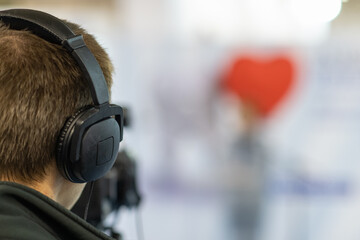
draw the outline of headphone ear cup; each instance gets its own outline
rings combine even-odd
[[[70,162],[72,171],[76,178],[81,181],[92,181],[98,179],[106,174],[111,168],[116,160],[118,154],[120,139],[120,128],[118,123],[113,117],[108,117],[97,122],[88,127],[81,139],[81,147],[79,160],[75,162]]]
[[[60,172],[67,180],[77,183],[82,183],[95,180],[105,175],[110,170],[114,163],[119,149],[119,144],[121,140],[121,125],[110,113],[109,115],[96,108],[90,106],[80,110],[67,120],[58,138],[57,151],[57,165]],[[104,111],[108,111],[112,109],[104,107]]]

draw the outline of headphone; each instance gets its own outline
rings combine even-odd
[[[25,9],[12,9],[10,10],[0,11],[0,21],[4,22],[10,29],[19,30],[26,29],[43,39],[49,42],[63,46],[73,57],[79,66],[89,85],[93,104],[85,107],[79,110],[66,121],[59,135],[56,148],[57,152],[56,160],[58,169],[63,176],[70,181],[76,183],[83,183],[93,181],[102,177],[111,169],[116,159],[118,153],[119,145],[123,137],[123,111],[121,107],[113,104],[109,104],[109,94],[107,85],[101,68],[94,56],[84,42],[82,35],[75,35],[73,31],[61,20],[49,14],[35,10]]]

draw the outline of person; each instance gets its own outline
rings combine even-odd
[[[59,168],[57,157],[59,136],[69,118],[85,106],[93,105],[94,98],[92,94],[83,69],[67,49],[60,45],[44,39],[33,33],[30,27],[12,27],[2,19],[2,12],[0,12],[0,123],[0,239],[48,239],[112,239],[70,211],[82,192],[88,179],[69,180]],[[93,37],[77,24],[66,21],[63,23],[74,32],[76,36],[82,35],[87,47],[92,52],[100,66],[109,89],[112,84],[112,78],[113,66],[106,52]],[[23,13],[27,16],[35,15],[35,21],[47,14],[36,11],[26,10],[15,10],[15,15]],[[102,142],[96,145],[103,147]],[[50,22],[54,25],[52,20],[43,22]],[[118,151],[115,145],[114,151]]]

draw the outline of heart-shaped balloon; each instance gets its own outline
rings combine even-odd
[[[271,58],[261,59],[254,56],[243,56],[235,59],[225,75],[224,84],[225,88],[231,92],[235,93],[240,99],[255,106],[260,114],[267,117],[278,105],[289,91],[295,80],[294,68],[294,64],[290,57],[284,56],[274,56]]]

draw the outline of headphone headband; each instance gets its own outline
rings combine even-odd
[[[67,49],[72,55],[80,67],[87,81],[88,81],[92,98],[95,105],[100,105],[109,102],[109,95],[107,85],[100,66],[91,52],[86,45],[81,35],[75,35],[69,27],[59,19],[49,14],[35,10],[25,9],[12,9],[10,10],[0,11],[0,20],[6,24],[12,29],[18,30],[27,29],[43,39],[56,44],[61,45]]]

